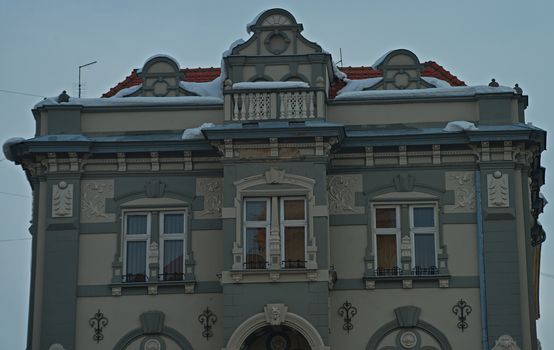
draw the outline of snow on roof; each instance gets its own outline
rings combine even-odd
[[[438,97],[453,97],[474,96],[478,94],[514,93],[513,88],[504,86],[499,87],[479,86],[453,86],[445,88],[415,89],[405,90],[372,90],[345,92],[340,95],[336,96],[335,100],[368,100],[388,98],[415,98]]]
[[[222,53],[222,57],[224,58],[229,56],[230,55],[231,55],[233,49],[238,46],[246,42],[241,38],[240,38],[231,43],[228,49]]]
[[[447,83],[449,82],[437,78],[431,77],[422,77],[423,80],[433,85],[437,88],[446,88],[451,87],[450,83]]]
[[[114,95],[110,98],[121,98],[132,94],[139,90],[141,87],[142,89],[142,84],[140,84],[127,88],[123,89],[119,91]]]
[[[249,22],[246,26],[246,30],[248,34],[251,34],[252,31],[251,28],[252,27],[256,24],[259,19],[267,10],[263,10],[255,16],[253,20]]]
[[[448,122],[446,126],[443,130],[443,131],[448,132],[452,132],[471,131],[477,131],[478,129],[475,125],[474,123],[466,121],[451,121],[453,122]]]
[[[223,103],[223,99],[217,97],[201,96],[180,96],[176,97],[144,97],[108,98],[76,98],[70,97],[69,102],[65,103],[57,103],[57,97],[47,98],[34,105],[35,109],[45,106],[60,105],[69,105],[89,107],[129,106],[154,106],[177,105],[220,105]]]
[[[211,128],[215,127],[215,124],[211,123],[203,123],[201,126],[194,128],[185,129],[181,137],[182,140],[199,139],[204,138],[203,134],[202,133],[202,129]]]
[[[15,159],[11,151],[11,146],[18,143],[25,141],[25,139],[20,137],[14,137],[10,138],[4,142],[2,148],[4,156],[7,160],[14,161]]]
[[[370,88],[378,83],[384,79],[381,77],[372,78],[353,80],[347,79],[345,80],[346,84],[342,89],[337,92],[337,95],[340,95],[344,93],[355,91],[361,91],[365,89]]]
[[[179,84],[180,87],[188,91],[196,93],[200,96],[209,97],[214,97],[218,98],[223,99],[223,77],[219,75],[219,77],[209,82],[202,82],[200,83],[196,82],[180,81]]]
[[[299,88],[310,88],[309,84],[305,82],[295,81],[284,81],[286,82],[278,81],[261,81],[259,82],[241,82],[232,84],[233,89],[276,89]]]
[[[391,52],[396,51],[394,50],[389,50],[375,61],[371,67],[375,69],[377,69],[377,66],[379,66]]]

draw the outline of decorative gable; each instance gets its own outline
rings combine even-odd
[[[412,89],[431,88],[436,86],[422,79],[421,74],[423,67],[418,58],[413,52],[405,49],[397,49],[389,52],[376,61],[372,68],[382,71],[383,81],[365,90],[397,90]]]

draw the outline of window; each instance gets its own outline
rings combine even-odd
[[[152,279],[149,263],[159,258],[159,266],[160,270],[157,276],[158,280],[169,281],[184,280],[184,256],[185,248],[186,212],[182,210],[178,211],[156,211],[130,211],[124,212],[123,234],[124,246],[124,273],[122,277],[122,282],[146,282]],[[155,241],[158,245],[151,245]]]
[[[435,204],[405,204],[403,205],[374,205],[373,210],[374,252],[376,260],[376,267],[375,272],[377,276],[391,276],[404,274],[425,275],[438,274],[436,249],[437,227],[437,212]],[[401,257],[410,257],[412,264],[404,264],[404,270],[410,269],[412,271],[403,271]],[[410,225],[402,226],[403,222]],[[409,246],[406,242],[410,242]]]
[[[244,216],[243,220],[244,232],[244,268],[249,269],[267,269],[270,265],[270,242],[272,232],[276,237],[272,239],[278,239],[280,246],[278,263],[283,269],[305,268],[306,264],[306,239],[307,233],[306,202],[304,198],[292,197],[271,197],[269,198],[246,198],[244,202]]]

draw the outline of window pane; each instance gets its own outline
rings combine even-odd
[[[127,244],[126,269],[127,279],[129,281],[145,281],[146,271],[146,241],[128,241]]]
[[[305,268],[305,227],[285,227],[285,258],[284,256],[285,263],[284,267],[291,268]]]
[[[378,269],[391,269],[397,266],[397,258],[396,235],[377,235],[377,247],[378,265]]]
[[[266,232],[265,228],[248,228],[246,231],[246,240],[245,244],[246,250],[246,268],[266,268]]]
[[[304,209],[305,209],[304,200],[284,200],[284,220],[304,220],[305,216]]]
[[[396,222],[396,208],[377,208],[375,209],[376,217],[376,228],[395,228],[397,227]]]
[[[164,214],[164,233],[184,233],[184,214],[180,213],[175,213],[177,214]]]
[[[163,266],[164,280],[181,280],[183,271],[183,240],[165,240],[163,249],[164,259]]]
[[[266,221],[267,214],[266,212],[267,208],[266,201],[246,201],[246,221]]]
[[[434,234],[415,234],[415,266],[423,268],[434,267],[435,265],[435,245]]]
[[[147,232],[147,215],[127,215],[127,234],[146,234]]]
[[[413,208],[413,217],[414,227],[434,227],[434,208],[430,207],[419,207]]]

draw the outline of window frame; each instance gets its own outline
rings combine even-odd
[[[243,240],[244,244],[243,251],[243,268],[249,270],[261,270],[266,269],[270,259],[269,252],[270,245],[269,243],[269,239],[271,227],[271,197],[248,197],[243,199],[243,216],[242,220],[243,224]],[[246,237],[248,228],[265,228],[266,232],[266,236],[265,259],[266,267],[262,269],[263,268],[249,268],[247,258],[247,241]],[[247,202],[266,202],[266,221],[251,221],[247,220]]]
[[[303,263],[304,267],[296,267],[304,270],[307,262],[307,241],[308,223],[307,202],[305,197],[297,196],[283,196],[278,198],[279,202],[279,227],[281,248],[280,252],[281,258],[281,268],[286,268],[286,262],[285,239],[286,241],[285,231],[286,227],[304,227],[304,259]],[[289,200],[302,200],[304,205],[304,220],[286,220],[284,216],[284,203]]]
[[[401,204],[372,204],[372,211],[373,245],[373,249],[375,260],[375,269],[376,274],[379,269],[378,263],[379,259],[378,255],[377,236],[380,235],[395,235],[396,241],[396,268],[401,269],[401,234],[402,236],[401,227]],[[396,208],[396,228],[377,228],[377,210],[382,208]]]
[[[122,278],[125,278],[125,283],[132,283],[136,282],[140,283],[147,282],[150,277],[149,264],[149,250],[151,239],[151,211],[141,209],[139,210],[124,210],[123,213],[123,260],[123,271]],[[127,266],[127,260],[128,254],[127,243],[130,241],[146,241],[145,258],[145,281],[132,281],[130,282],[126,281],[129,276]],[[128,216],[141,216],[145,214],[147,218],[146,229],[146,234],[136,235],[128,234],[128,219],[127,221]]]
[[[439,233],[438,226],[438,208],[437,203],[421,202],[423,203],[410,204],[409,207],[410,236],[411,250],[411,264],[412,272],[416,267],[415,236],[418,234],[428,234],[432,233],[434,238],[434,266],[438,271],[438,252],[439,244],[438,237]],[[433,208],[433,213],[434,227],[415,227],[414,222],[414,208]]]
[[[186,244],[188,228],[188,222],[187,218],[188,212],[186,208],[184,209],[159,210],[159,236],[158,240],[159,244],[158,248],[159,250],[159,281],[176,281],[174,280],[166,280],[164,268],[165,268],[164,258],[165,246],[165,241],[178,240],[182,240],[183,244],[183,253],[182,276],[181,280],[185,280],[186,268]],[[165,223],[164,216],[168,214],[183,214],[183,233],[164,233],[164,227]]]

